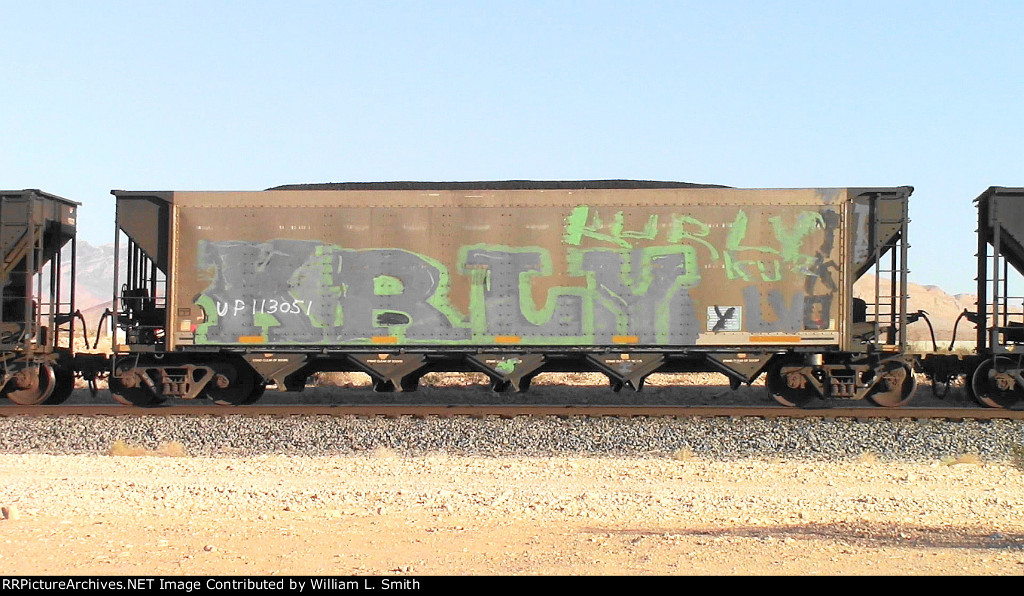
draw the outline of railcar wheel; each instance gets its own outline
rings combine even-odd
[[[813,387],[808,386],[806,378],[800,373],[792,373],[786,374],[782,373],[782,368],[788,366],[799,366],[799,364],[777,358],[769,367],[766,373],[765,385],[770,396],[782,405],[789,407],[803,407],[819,396]]]
[[[136,386],[128,387],[122,378],[111,375],[108,379],[108,385],[114,400],[124,405],[130,406],[147,407],[151,407],[159,405],[164,401],[163,397],[155,395],[150,389],[141,383]]]
[[[38,366],[30,366],[18,371],[5,387],[5,395],[11,401],[20,405],[36,405],[44,403],[53,393],[56,380],[54,369],[49,365],[43,364]]]
[[[1024,390],[1006,370],[1015,367],[1014,361],[1008,358],[996,356],[985,360],[975,371],[972,377],[971,386],[976,400],[983,405],[994,408],[1010,408],[1024,396]]]
[[[44,403],[48,405],[57,405],[66,401],[71,395],[74,389],[74,385],[75,379],[73,371],[63,366],[58,366],[54,367],[55,385],[52,393]]]
[[[877,406],[888,407],[899,407],[908,403],[912,398],[917,387],[916,378],[911,368],[904,362],[890,362],[885,364],[885,370],[872,392],[866,397]]]
[[[250,404],[258,400],[263,394],[265,387],[256,374],[246,366],[237,363],[219,362],[211,366],[214,370],[214,378],[205,386],[204,391],[209,398],[219,405],[228,406],[234,406]]]

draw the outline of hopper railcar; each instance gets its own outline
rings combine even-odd
[[[881,406],[902,406],[914,392],[913,360],[906,351],[908,187],[820,189],[742,189],[674,183],[625,181],[505,182],[303,185],[253,192],[116,192],[118,247],[127,250],[127,267],[118,267],[113,312],[115,338],[108,385],[122,403],[151,406],[168,398],[209,398],[221,404],[251,404],[270,383],[286,391],[301,390],[309,376],[322,370],[367,372],[377,391],[409,391],[429,371],[478,371],[487,375],[494,390],[526,391],[534,375],[551,371],[600,371],[615,389],[639,389],[653,372],[718,371],[736,386],[765,374],[769,393],[781,403],[798,407],[818,398],[867,399]],[[878,281],[870,298],[853,299],[853,282],[870,271]]]
[[[1024,398],[1024,297],[1011,295],[1014,288],[1020,288],[1024,282],[1024,188],[992,186],[974,200],[977,208],[976,293],[976,311],[963,310],[953,329],[953,340],[945,350],[935,345],[933,352],[921,354],[917,357],[918,366],[932,381],[937,394],[948,392],[950,385],[961,378],[969,394],[985,406],[996,408],[1012,408]],[[954,352],[958,328],[965,322],[975,325],[974,349],[969,352]]]
[[[75,253],[74,244],[78,203],[35,189],[0,191],[0,279],[2,283],[2,303],[0,307],[0,393],[10,401],[25,405],[62,403],[70,396],[74,387],[73,338],[75,334],[76,310],[74,305]],[[62,273],[70,274],[69,284],[61,283]],[[68,263],[61,263],[66,255]]]

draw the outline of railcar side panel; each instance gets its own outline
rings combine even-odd
[[[169,348],[270,346],[315,349],[336,346],[371,351],[386,346],[583,348],[631,346],[636,349],[815,346],[819,349],[840,349],[850,343],[852,282],[872,261],[880,232],[874,207],[857,192],[844,189],[765,190],[704,188],[682,189],[311,191],[270,191],[246,193],[174,193],[169,305]]]

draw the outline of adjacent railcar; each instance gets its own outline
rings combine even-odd
[[[919,366],[933,382],[937,394],[948,390],[953,381],[962,376],[969,392],[980,404],[995,408],[1011,408],[1024,398],[1024,297],[1012,295],[1012,288],[1024,287],[1024,188],[994,186],[989,188],[975,199],[978,215],[976,260],[977,311],[963,311],[956,325],[964,321],[975,325],[975,348],[971,353],[953,352],[956,333],[948,349],[920,355]]]
[[[26,405],[61,403],[69,397],[74,387],[73,344],[75,329],[74,287],[75,263],[74,243],[78,203],[37,190],[0,191],[0,279],[2,283],[2,304],[0,308],[0,351],[2,395],[15,403]],[[68,283],[62,282],[62,257],[67,259],[64,271],[71,273]]]
[[[323,370],[365,371],[379,391],[412,390],[428,371],[479,371],[488,375],[495,390],[524,390],[539,372],[591,370],[606,373],[613,388],[639,388],[651,372],[722,371],[735,383],[751,382],[767,370],[769,392],[781,403],[800,406],[817,397],[866,398],[886,407],[905,403],[915,388],[905,352],[907,203],[911,187],[828,189],[741,189],[658,182],[590,181],[574,182],[383,183],[288,187],[256,192],[116,192],[118,244],[129,256],[114,282],[117,332],[110,386],[119,401],[148,406],[169,397],[207,397],[224,404],[250,403],[271,383],[283,390],[301,390],[308,376]],[[880,281],[872,299],[853,300],[853,281],[871,270]]]

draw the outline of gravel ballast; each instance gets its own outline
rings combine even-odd
[[[565,455],[664,456],[685,452],[705,458],[722,459],[772,457],[837,461],[869,454],[888,460],[919,461],[974,455],[990,461],[1009,461],[1024,442],[1024,422],[1004,420],[980,421],[809,419],[768,418],[589,418],[585,417],[445,418],[322,416],[237,416],[63,417],[0,417],[0,453],[104,454],[118,441],[149,449],[178,442],[190,456],[285,454],[317,456],[355,454],[383,448],[410,455],[440,452],[463,455],[504,456]]]

